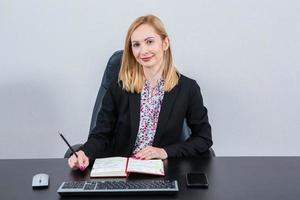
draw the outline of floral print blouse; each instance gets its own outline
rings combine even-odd
[[[143,89],[141,93],[140,119],[139,126],[139,127],[133,153],[134,154],[138,153],[139,151],[143,149],[147,146],[152,146],[154,138],[156,131],[159,115],[164,95],[164,80],[160,79],[156,87],[152,88],[147,80],[145,81]]]

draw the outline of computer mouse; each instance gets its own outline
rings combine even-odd
[[[37,188],[43,187],[47,187],[49,184],[49,175],[44,173],[41,173],[34,175],[32,181],[32,187]]]

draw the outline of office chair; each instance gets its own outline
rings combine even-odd
[[[103,97],[112,81],[117,80],[121,64],[122,57],[123,53],[123,50],[119,50],[114,53],[110,58],[107,64],[105,71],[103,75],[101,84],[98,93],[94,107],[91,121],[90,126],[89,137],[91,132],[91,131],[96,125],[97,117],[99,112],[101,108]],[[182,132],[182,136],[181,140],[183,141],[187,139],[190,135],[191,131],[186,122],[186,120],[184,120],[183,128]],[[215,153],[213,149],[211,148],[207,151],[202,153],[200,156],[213,157],[215,157]],[[64,158],[68,158],[72,155],[72,151],[69,149],[65,152]],[[72,148],[76,151],[83,145],[81,144],[77,144],[72,146]]]

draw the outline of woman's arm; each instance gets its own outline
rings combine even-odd
[[[190,128],[192,133],[188,139],[184,142],[171,145],[164,147],[169,157],[196,156],[208,150],[212,146],[213,142],[212,143],[211,127],[208,120],[207,110],[204,106],[202,96],[200,90],[200,88],[196,82],[196,81],[192,80],[189,90],[188,104],[186,116],[187,123]]]

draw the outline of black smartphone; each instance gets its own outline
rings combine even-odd
[[[208,182],[207,177],[205,173],[197,172],[190,172],[186,174],[186,183],[188,187],[203,187],[207,188],[208,186]]]

